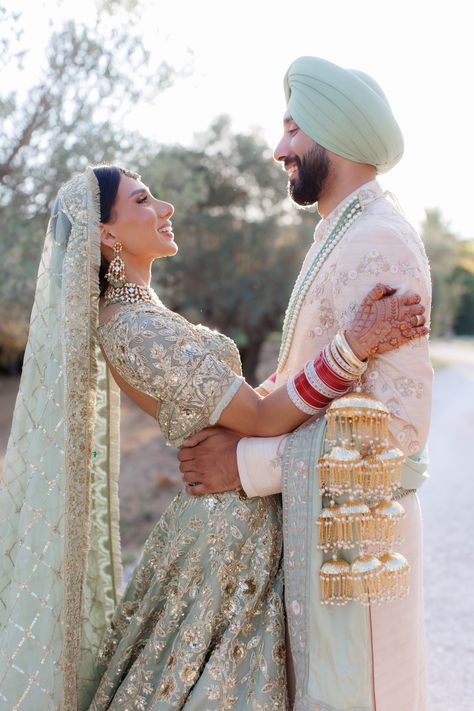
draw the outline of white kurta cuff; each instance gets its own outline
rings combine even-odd
[[[281,481],[280,446],[286,435],[276,437],[262,438],[242,438],[237,445],[237,464],[242,487],[249,499],[257,496],[262,497],[282,492]]]

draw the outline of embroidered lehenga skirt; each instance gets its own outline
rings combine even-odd
[[[116,611],[103,643],[98,662],[98,687],[90,709],[94,711],[158,711],[184,708],[188,711],[225,709],[277,711],[287,708],[281,559],[282,553],[281,515],[279,496],[250,500],[238,492],[194,498],[182,493],[174,500],[149,537],[135,572]]]

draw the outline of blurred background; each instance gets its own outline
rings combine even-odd
[[[432,711],[474,710],[474,627],[472,611],[473,555],[463,547],[473,525],[469,502],[474,496],[471,444],[474,409],[474,214],[470,192],[474,145],[472,134],[474,110],[470,88],[473,62],[469,3],[399,2],[395,5],[368,0],[330,3],[241,0],[238,4],[203,1],[146,2],[139,0],[36,0],[0,0],[1,131],[0,136],[0,465],[3,460],[26,340],[37,267],[51,202],[61,183],[90,163],[115,162],[140,172],[154,194],[175,204],[174,229],[180,249],[177,257],[156,264],[153,284],[165,302],[194,322],[203,322],[230,335],[239,346],[246,376],[253,384],[275,369],[282,318],[293,282],[312,237],[318,215],[295,210],[286,197],[286,176],[272,160],[272,148],[279,138],[284,107],[282,79],[291,60],[310,53],[372,74],[386,92],[406,138],[406,153],[400,165],[380,179],[383,187],[393,192],[423,238],[431,265],[433,285],[432,353],[436,374],[431,442],[431,482],[420,492],[425,518],[426,592]],[[125,563],[130,570],[151,527],[181,485],[174,450],[165,447],[156,425],[123,397],[122,412],[121,528]],[[447,510],[447,492],[457,501]]]

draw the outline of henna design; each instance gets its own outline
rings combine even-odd
[[[428,330],[425,326],[424,308],[420,303],[420,299],[418,295],[412,293],[399,296],[393,293],[394,289],[378,283],[363,300],[350,327],[346,330],[346,336],[356,355],[362,360],[372,355],[389,351],[399,347],[416,338],[427,334]]]

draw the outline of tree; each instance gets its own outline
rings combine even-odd
[[[451,231],[448,224],[444,221],[440,209],[426,209],[426,217],[422,225],[422,235],[430,263],[431,269],[433,296],[433,310],[431,331],[433,336],[452,337],[456,318],[461,300],[465,290],[464,284],[453,276],[459,261],[460,249],[460,241]]]
[[[459,303],[454,323],[454,329],[457,334],[464,335],[474,335],[474,240],[466,240],[460,243],[460,251],[458,263],[453,273],[453,281],[461,285],[462,293]]]
[[[132,22],[124,22],[122,6],[134,3],[110,0],[102,4],[94,27],[69,21],[52,34],[46,47],[43,70],[38,81],[23,93],[13,88],[0,94],[0,118],[3,130],[0,139],[0,220],[1,226],[0,267],[0,364],[8,368],[15,364],[19,346],[26,343],[27,319],[33,298],[37,268],[49,207],[59,185],[92,161],[107,160],[133,164],[133,156],[142,140],[121,129],[122,119],[137,100],[145,101],[166,88],[177,74],[166,64],[153,62]],[[1,49],[0,65],[4,75],[21,77],[26,56],[17,27],[21,26],[19,13],[9,13],[0,5]]]
[[[165,147],[151,159],[142,163],[141,168],[146,181],[157,194],[175,205],[174,225],[180,250],[177,256],[161,264],[157,272],[158,288],[165,296],[168,305],[194,321],[201,321],[224,332],[233,338],[240,348],[245,376],[251,382],[255,382],[255,372],[261,348],[270,333],[279,328],[291,287],[308,245],[316,218],[300,218],[284,199],[285,179],[272,160],[270,150],[257,131],[247,135],[232,133],[229,118],[219,117],[207,132],[199,137],[195,148]]]

